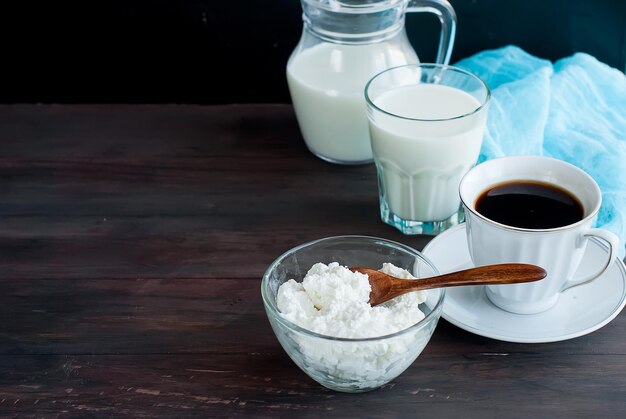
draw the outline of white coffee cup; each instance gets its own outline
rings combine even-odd
[[[615,261],[619,247],[619,239],[615,234],[603,229],[592,228],[601,205],[602,197],[600,188],[590,175],[573,165],[557,159],[537,156],[513,156],[490,160],[476,166],[462,178],[459,189],[461,200],[465,209],[467,240],[472,261],[477,266],[499,263],[528,263],[541,266],[548,272],[547,277],[536,283],[486,286],[488,299],[497,306],[507,311],[519,314],[531,314],[544,311],[555,305],[561,293],[570,288],[587,283],[601,276]],[[578,199],[583,209],[582,220],[561,227],[542,229],[532,229],[509,226],[489,219],[476,210],[476,202],[482,193],[497,185],[514,181],[526,181],[546,183],[566,190]],[[575,275],[584,254],[588,240],[593,237],[607,243],[608,255],[601,268],[591,275],[580,277]]]

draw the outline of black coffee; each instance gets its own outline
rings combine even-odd
[[[485,217],[502,224],[519,228],[538,229],[545,229],[561,227],[575,223],[583,219],[584,215],[581,203],[569,192],[556,186],[540,182],[524,181],[516,181],[497,185],[483,192],[478,198],[475,204],[476,210]]]

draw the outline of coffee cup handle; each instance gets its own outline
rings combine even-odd
[[[577,286],[586,284],[591,282],[603,274],[615,261],[617,257],[619,245],[619,238],[613,233],[604,229],[593,228],[588,230],[582,234],[583,240],[587,240],[592,237],[600,239],[607,243],[609,252],[607,260],[603,267],[598,271],[592,274],[579,279],[573,279],[565,283],[564,288],[560,291],[562,292],[566,290]]]

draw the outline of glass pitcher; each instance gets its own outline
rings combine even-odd
[[[456,15],[451,5],[445,0],[301,0],[303,12],[303,34],[287,64],[287,80],[297,119],[306,144],[310,151],[321,159],[337,164],[359,164],[371,162],[373,158],[369,137],[363,88],[369,79],[387,68],[420,62],[408,40],[405,29],[405,12],[430,12],[438,16],[441,24],[441,32],[437,58],[438,63],[448,64],[452,51],[456,27]]]

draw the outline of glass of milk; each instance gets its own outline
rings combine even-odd
[[[381,218],[384,222],[397,228],[405,234],[437,234],[464,220],[458,190],[461,177],[476,163],[481,146],[490,96],[489,88],[481,79],[467,71],[450,66],[437,64],[417,64],[396,67],[384,71],[373,77],[364,88],[372,149],[378,177]]]

